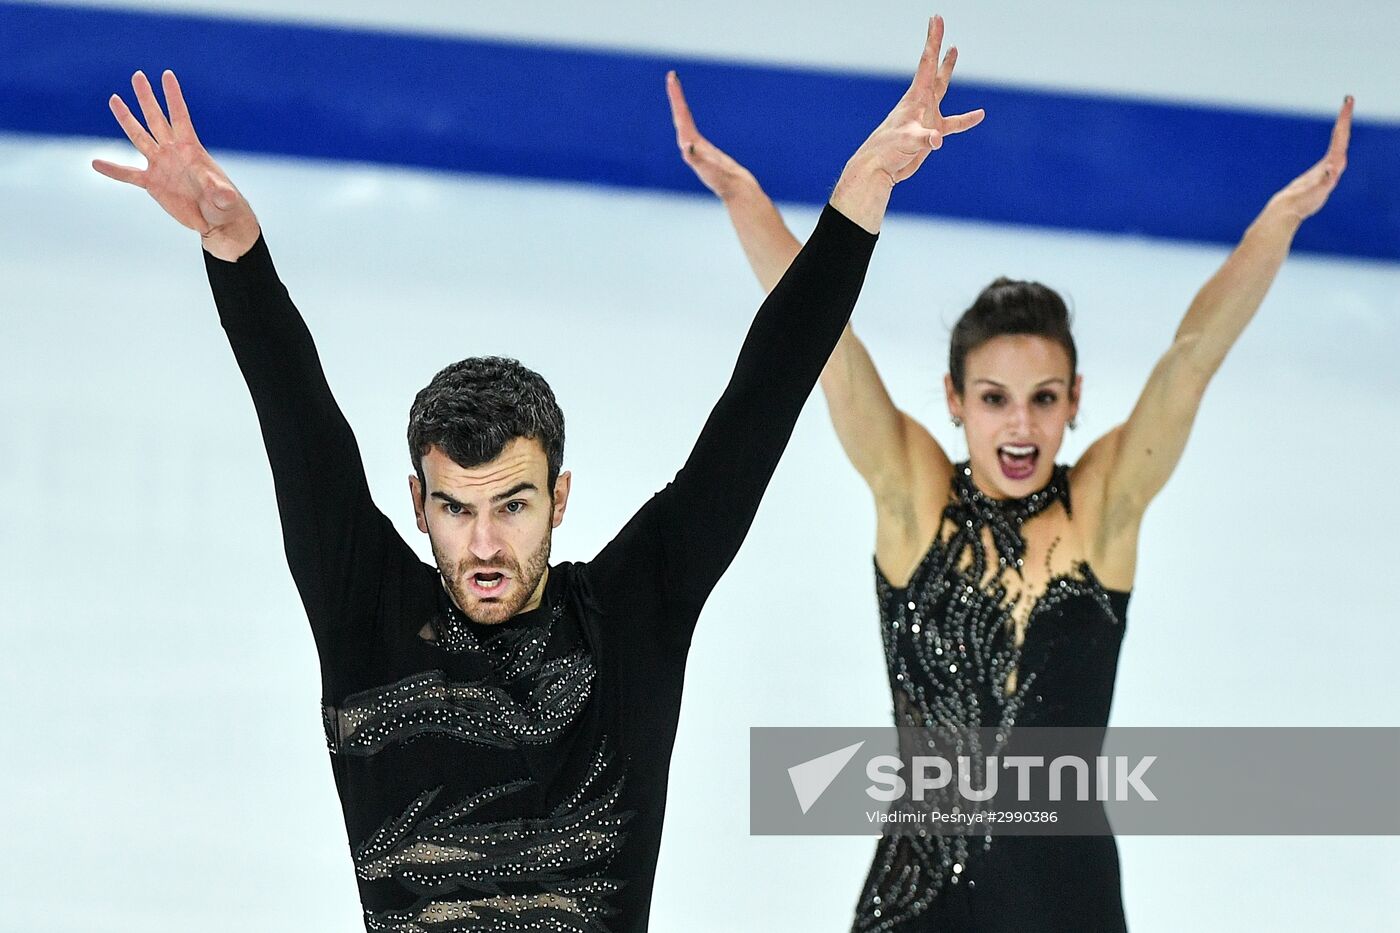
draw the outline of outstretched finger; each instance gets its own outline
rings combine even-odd
[[[946,117],[943,122],[943,134],[948,135],[963,132],[976,126],[985,118],[985,112],[982,108],[977,110],[953,116]]]
[[[97,159],[92,161],[92,167],[101,174],[118,181],[144,188],[144,171],[134,168],[120,165],[104,160]]]
[[[676,130],[678,145],[682,145],[699,134],[684,95],[678,75],[674,70],[667,73],[666,88],[674,126]]]
[[[176,138],[197,141],[197,137],[177,78],[171,69],[162,73],[162,86],[169,114],[171,126]]]
[[[935,99],[940,101],[949,86],[958,55],[957,46],[952,46],[945,55],[936,76],[933,91]]]
[[[132,85],[150,133],[158,143],[165,143],[171,140],[173,134],[165,115],[155,97],[152,87],[143,72],[137,70],[132,79]]]
[[[1343,162],[1349,145],[1354,100],[1353,96],[1348,95],[1334,124],[1328,151],[1326,157],[1330,161],[1340,158]]]
[[[109,107],[128,138],[139,152],[148,159],[152,158],[157,148],[156,143],[141,124],[134,116],[120,96],[113,94],[109,100]]]
[[[919,97],[932,92],[939,69],[939,58],[944,32],[944,22],[941,16],[936,15],[930,20],[923,52],[916,73],[905,97]]]

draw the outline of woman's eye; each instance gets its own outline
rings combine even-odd
[[[1040,404],[1047,405],[1053,405],[1057,400],[1057,396],[1053,393],[1047,393],[1049,392],[1040,394],[1037,398]]]
[[[999,393],[988,393],[983,396],[983,400],[986,404],[993,405],[998,405],[1002,402],[1003,398]]]

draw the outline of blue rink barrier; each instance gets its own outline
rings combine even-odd
[[[464,38],[198,16],[0,2],[0,130],[123,139],[104,102],[114,90],[132,102],[128,76],[139,67],[155,80],[165,67],[179,74],[203,141],[215,149],[689,192],[702,190],[676,153],[662,82],[666,69],[677,68],[705,133],[751,168],[775,199],[823,204],[846,158],[900,96],[908,78]],[[1321,157],[1331,122],[1316,117],[1028,89],[958,80],[945,103],[949,113],[984,106],[988,118],[976,131],[950,139],[931,166],[901,188],[893,207],[906,213],[1232,244],[1273,191]],[[1362,121],[1355,126],[1348,173],[1326,210],[1301,228],[1299,250],[1400,261],[1400,126]]]

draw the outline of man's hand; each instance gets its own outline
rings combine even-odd
[[[1322,159],[1271,198],[1270,207],[1280,210],[1299,223],[1319,211],[1335,188],[1346,166],[1354,99],[1348,95],[1333,126],[1329,148]]]
[[[676,71],[669,71],[666,80],[666,87],[676,134],[676,142],[684,161],[704,184],[723,201],[727,201],[750,185],[757,184],[747,169],[709,141],[699,132],[687,103]]]
[[[174,73],[168,70],[161,76],[170,119],[162,110],[144,73],[137,71],[131,82],[146,123],[144,128],[117,94],[109,102],[112,112],[137,151],[147,159],[147,169],[143,170],[94,159],[92,168],[107,177],[143,188],[175,220],[200,234],[206,251],[224,261],[236,261],[256,243],[261,231],[250,206],[203,147],[196,134]]]
[[[831,199],[834,206],[870,232],[878,232],[892,186],[914,175],[930,152],[941,147],[944,137],[968,130],[981,122],[985,114],[981,109],[953,116],[942,116],[940,106],[949,84],[957,58],[957,48],[952,46],[939,64],[944,25],[941,15],[930,19],[924,52],[911,85],[895,107],[848,161]]]

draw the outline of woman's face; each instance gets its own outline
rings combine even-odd
[[[950,413],[963,420],[974,482],[983,492],[996,498],[1018,498],[1034,493],[1049,482],[1066,425],[1077,413],[1082,376],[1075,377],[1072,386],[1068,352],[1057,342],[1041,336],[1020,334],[996,336],[967,354],[964,368],[965,380],[963,397],[956,396],[950,376],[944,378]]]

